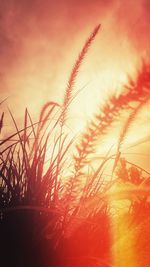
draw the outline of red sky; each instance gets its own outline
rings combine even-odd
[[[61,83],[63,88],[67,79],[71,67],[84,41],[96,24],[102,23],[102,29],[100,34],[97,39],[92,53],[97,59],[97,65],[99,64],[99,69],[105,68],[105,61],[111,61],[112,57],[114,61],[118,61],[118,56],[113,56],[119,51],[120,61],[123,60],[121,54],[129,50],[130,52],[137,51],[139,57],[143,56],[149,45],[149,41],[148,30],[150,19],[149,13],[150,9],[150,3],[148,0],[126,1],[95,0],[91,1],[85,0],[78,1],[72,0],[51,1],[33,0],[32,1],[24,0],[20,1],[16,0],[10,0],[6,1],[0,0],[0,41],[1,63],[0,67],[1,79],[1,91],[5,94],[0,97],[10,96],[12,102],[16,101],[20,102],[22,97],[21,92],[25,98],[23,101],[24,105],[32,102],[31,89],[34,97],[40,97],[43,102],[46,94],[53,90],[57,90]],[[95,65],[94,59],[91,63],[90,54],[86,64]],[[109,64],[106,69],[110,69]],[[22,91],[25,90],[25,95]]]
[[[97,103],[102,100],[102,96],[107,95],[107,91],[112,87],[119,87],[121,82],[125,81],[126,73],[131,71],[137,67],[137,63],[143,57],[149,57],[150,34],[149,31],[150,18],[149,14],[150,10],[150,0],[132,0],[128,1],[122,0],[91,0],[62,0],[58,1],[26,0],[0,0],[0,51],[1,55],[0,72],[0,89],[1,95],[0,100],[9,97],[3,108],[8,105],[17,119],[21,119],[26,105],[34,116],[39,112],[41,106],[48,100],[55,100],[60,102],[62,98],[71,68],[84,42],[90,33],[97,24],[101,23],[101,30],[89,52],[82,67],[76,86],[79,90],[82,86],[86,87],[81,95],[75,103],[71,117],[78,117],[82,125],[88,112],[90,116]]]

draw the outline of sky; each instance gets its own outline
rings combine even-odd
[[[88,54],[85,59],[76,82],[76,90],[84,89],[74,102],[70,115],[74,125],[78,124],[79,130],[85,123],[85,122],[91,115],[99,103],[103,102],[110,90],[116,90],[125,82],[128,73],[134,76],[135,71],[138,69],[142,58],[149,59],[150,31],[149,32],[150,17],[150,0],[129,0],[131,1],[119,0],[63,0],[57,1],[49,0],[45,1],[39,0],[0,0],[0,52],[1,56],[0,71],[0,101],[6,98],[8,98],[3,105],[3,110],[9,107],[18,121],[22,120],[25,108],[27,106],[33,117],[37,117],[43,104],[51,99],[61,103],[71,69],[85,41],[95,26],[101,23],[101,29],[90,49]]]

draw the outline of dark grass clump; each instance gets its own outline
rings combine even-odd
[[[73,140],[68,141],[67,136],[64,131],[66,116],[69,105],[72,100],[72,93],[74,82],[81,64],[91,44],[99,30],[100,26],[97,26],[86,42],[77,60],[70,76],[62,107],[58,104],[53,102],[48,102],[43,108],[40,115],[39,122],[33,123],[30,114],[26,108],[23,129],[19,129],[11,112],[9,111],[15,127],[16,132],[0,142],[0,205],[1,227],[2,232],[1,237],[1,248],[2,256],[1,261],[4,266],[59,266],[59,248],[61,246],[68,218],[71,214],[67,207],[66,202],[67,197],[63,196],[64,186],[61,182],[67,153],[73,142]],[[0,121],[0,131],[3,130],[4,113],[2,113]],[[50,158],[46,158],[48,149],[50,152]],[[46,161],[48,165],[45,167]]]

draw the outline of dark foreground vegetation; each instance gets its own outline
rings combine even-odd
[[[150,259],[149,255],[150,243],[150,205],[149,198],[150,174],[140,167],[128,162],[122,155],[122,145],[130,127],[141,110],[147,105],[150,98],[150,68],[149,64],[143,64],[134,82],[129,76],[128,84],[124,86],[121,95],[111,95],[105,104],[100,108],[78,140],[70,139],[65,130],[65,125],[70,105],[74,97],[74,83],[82,62],[99,29],[98,25],[87,40],[72,70],[65,93],[63,104],[48,102],[42,109],[38,122],[34,123],[26,108],[23,129],[19,129],[10,110],[10,112],[16,131],[0,141],[0,264],[4,267],[10,266],[19,267],[71,267],[76,266],[80,267],[113,266],[149,266]],[[111,130],[115,121],[119,121],[120,117],[124,111],[127,115],[119,136],[115,154],[108,153],[99,159],[99,164],[95,165],[93,155],[95,155],[97,146],[100,146],[104,139]],[[113,201],[119,202],[122,198],[124,213],[117,213],[118,207],[115,211],[112,207]],[[132,263],[129,257],[133,244],[136,244],[136,265]],[[110,161],[112,163],[110,179],[105,176],[105,169]],[[119,235],[114,234],[114,228],[120,229],[125,224],[124,232]],[[3,132],[4,115],[1,111],[0,131]],[[122,254],[114,253],[119,247],[123,250]],[[134,242],[130,242],[130,234],[134,233]],[[71,151],[73,151],[72,161],[68,161]],[[128,207],[125,206],[126,200],[128,200]],[[68,169],[67,177],[65,177],[66,169]],[[120,241],[124,236],[124,242]]]

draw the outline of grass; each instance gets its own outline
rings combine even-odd
[[[114,234],[113,229],[118,227],[134,234],[134,239],[138,240],[136,253],[141,266],[149,266],[148,254],[149,244],[145,239],[150,237],[149,228],[149,214],[150,210],[149,197],[149,173],[141,167],[127,161],[122,155],[122,146],[130,128],[140,112],[147,104],[150,98],[150,66],[144,62],[134,82],[129,76],[128,84],[123,86],[121,95],[111,95],[105,104],[99,108],[99,113],[93,115],[93,118],[81,135],[78,140],[69,138],[65,131],[65,125],[69,111],[69,107],[74,97],[74,85],[81,65],[100,28],[99,24],[87,40],[77,59],[71,73],[65,93],[62,105],[51,101],[45,104],[42,108],[38,122],[34,123],[27,109],[25,110],[23,130],[19,128],[10,110],[9,112],[15,127],[15,132],[0,142],[0,213],[2,230],[0,250],[2,254],[1,260],[2,266],[35,267],[62,266],[66,267],[81,266],[122,266],[124,260],[129,266],[139,266],[131,263],[131,258],[124,258],[129,249],[126,245],[127,240],[120,244],[124,233]],[[113,123],[120,120],[121,115],[124,111],[129,114],[121,129],[116,148],[116,152],[112,155],[111,150],[99,160],[99,165],[95,164],[94,156],[97,148],[112,129]],[[110,179],[106,178],[105,170],[111,162],[111,170]],[[75,151],[69,166],[67,160],[70,151]],[[0,119],[0,132],[3,131],[4,112]],[[118,255],[114,252],[120,246],[126,251]],[[125,205],[127,199],[128,203],[124,213],[120,215],[120,211]],[[69,177],[65,178],[66,169],[70,170]],[[142,230],[146,235],[141,238]],[[147,258],[142,258],[145,252]],[[117,205],[121,200],[122,206]],[[129,243],[130,236],[126,235]],[[47,160],[47,151],[50,156]],[[146,263],[141,264],[142,260]],[[126,221],[125,225],[122,220]]]

